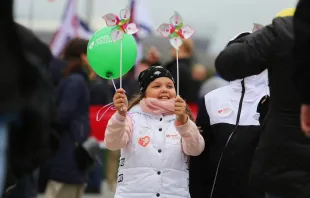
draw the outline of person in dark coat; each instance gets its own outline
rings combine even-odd
[[[90,105],[93,106],[103,106],[108,104],[112,102],[113,101],[113,97],[111,89],[111,87],[108,83],[108,80],[104,79],[97,75],[91,67],[88,68],[89,73],[88,74],[90,81]],[[101,190],[101,183],[103,179],[103,172],[104,168],[100,163],[96,161],[94,165],[89,172],[88,176],[89,176],[86,189],[85,190],[86,193],[93,193],[100,194]],[[98,155],[103,156],[103,151],[99,151]]]
[[[53,85],[57,87],[59,83],[63,77],[63,73],[67,65],[67,63],[66,61],[59,58],[55,58],[50,62],[48,70],[50,74],[51,82],[52,80]]]
[[[310,73],[310,55],[309,57],[310,51],[310,1],[308,0],[300,0],[298,5],[296,11],[294,18],[294,27],[295,43],[293,52],[294,54],[294,58],[295,64],[293,72],[294,74],[294,82],[298,91],[300,95],[302,104],[301,111],[301,124],[302,128],[307,135],[310,135],[310,94],[309,90],[310,84],[309,85]]]
[[[294,65],[292,51],[294,43],[293,22],[293,17],[294,9],[287,9],[282,12],[273,20],[271,24],[253,33],[237,39],[231,42],[219,55],[216,59],[215,64],[216,69],[219,75],[226,80],[234,80],[257,74],[268,68],[270,92],[270,103],[269,110],[263,132],[255,154],[251,171],[251,183],[265,192],[267,197],[302,198],[310,197],[309,191],[310,187],[310,139],[303,134],[300,127],[300,107],[301,101],[297,91],[293,85],[292,74]]]
[[[229,82],[229,85],[221,87],[206,94],[200,104],[196,122],[198,127],[202,130],[202,134],[207,144],[202,154],[198,156],[190,157],[189,164],[190,172],[189,183],[191,198],[211,197],[209,198],[264,198],[264,192],[260,192],[250,186],[248,180],[249,173],[254,153],[261,134],[261,129],[260,125],[266,114],[264,110],[268,105],[268,98],[269,93],[267,71],[265,71],[260,74],[242,79]]]
[[[38,40],[38,38],[28,29],[14,22],[13,11],[13,0],[0,1],[1,19],[0,24],[2,28],[0,35],[1,40],[0,51],[1,70],[0,75],[0,90],[1,94],[0,101],[0,137],[1,141],[0,146],[0,196],[3,196],[3,187],[7,193],[8,188],[12,189],[25,176],[32,173],[47,156],[46,148],[48,147],[47,142],[49,119],[49,104],[51,97],[51,89],[46,81],[43,67],[45,67],[51,58],[51,54],[48,47]],[[6,152],[9,146],[9,153]],[[38,99],[41,103],[37,104]],[[30,186],[27,190],[31,191]],[[26,197],[28,195],[22,194]]]
[[[26,60],[22,50],[21,39],[18,34],[14,21],[13,12],[13,0],[9,0],[0,2],[1,16],[0,24],[3,29],[0,33],[1,42],[0,49],[0,59],[1,63],[0,66],[1,70],[0,75],[0,90],[1,94],[0,101],[0,137],[1,135],[0,150],[0,196],[2,196],[3,190],[5,188],[6,178],[7,150],[9,145],[8,140],[9,133],[8,124],[14,119],[16,119],[19,110],[20,110],[22,98],[22,89],[20,88],[20,84],[24,78],[21,74],[22,69],[28,69],[29,65]],[[10,183],[16,183],[14,181]]]
[[[66,61],[63,60],[59,58],[53,58],[53,59],[50,63],[48,68],[48,72],[50,75],[50,80],[54,87],[55,88],[56,88],[61,80],[62,80],[63,76],[64,69],[65,69],[67,65]],[[50,167],[49,167],[48,163],[44,163],[40,168],[39,175],[38,188],[38,192],[40,193],[44,193],[48,180],[49,170]],[[58,143],[59,139],[57,138],[55,138],[56,144]]]
[[[45,196],[51,198],[65,197],[70,198],[79,198],[83,196],[84,188],[87,178],[87,172],[79,169],[74,153],[75,147],[76,149],[75,143],[81,144],[88,138],[90,130],[89,121],[89,110],[90,102],[89,81],[88,76],[86,71],[88,62],[86,54],[88,41],[81,39],[74,39],[69,42],[64,51],[64,60],[68,63],[64,71],[64,78],[59,83],[55,95],[55,99],[58,109],[58,116],[63,129],[63,133],[61,137],[59,149],[55,157],[51,160],[50,164],[49,181],[46,188]]]
[[[28,97],[22,97],[24,105],[20,110],[18,119],[10,123],[9,132],[9,144],[13,146],[9,150],[9,157],[6,184],[6,190],[3,196],[6,198],[33,198],[37,196],[37,184],[39,168],[46,160],[52,156],[50,151],[52,147],[49,141],[50,128],[51,117],[52,119],[51,110],[54,107],[52,103],[53,87],[50,82],[47,68],[53,57],[51,52],[48,46],[38,39],[36,35],[29,29],[15,22],[16,29],[18,34],[21,39],[20,44],[26,59],[30,67],[27,68],[27,62],[24,66],[28,69],[22,73],[29,78],[29,81],[22,83],[29,86],[33,91],[26,95]]]

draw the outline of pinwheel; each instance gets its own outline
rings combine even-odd
[[[157,30],[164,38],[169,38],[169,40],[171,44],[176,50],[177,71],[177,94],[179,94],[179,72],[178,53],[179,48],[182,44],[182,39],[187,39],[191,37],[194,34],[195,30],[191,27],[188,25],[184,26],[183,20],[179,13],[175,11],[175,13],[170,19],[170,24],[166,23],[161,24]]]
[[[170,24],[165,23],[161,24],[157,30],[164,38],[169,38],[169,40],[173,47],[178,50],[179,48],[182,44],[182,39],[187,39],[191,37],[194,33],[195,32],[193,28],[192,28],[188,25],[184,26],[182,18],[178,12],[174,12],[176,13],[170,18]]]
[[[123,62],[122,57],[122,41],[125,33],[126,34],[131,35],[137,33],[139,30],[136,25],[135,23],[129,23],[130,21],[130,11],[128,7],[127,8],[120,11],[120,17],[115,14],[111,13],[107,14],[102,17],[105,21],[107,26],[110,27],[114,27],[110,34],[111,39],[115,42],[120,40],[120,74],[122,74],[122,62]],[[122,75],[120,77],[120,88],[122,88]]]
[[[114,42],[120,40],[122,40],[124,32],[126,34],[134,34],[138,32],[139,30],[136,25],[135,23],[129,23],[130,19],[130,11],[127,6],[127,8],[120,11],[120,17],[112,13],[107,14],[102,17],[105,21],[107,26],[110,27],[114,27],[116,28],[112,31],[111,32],[111,37]]]

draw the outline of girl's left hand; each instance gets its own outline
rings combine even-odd
[[[177,117],[176,120],[177,125],[182,125],[186,124],[186,123],[188,119],[188,117],[186,113],[186,109],[187,105],[185,101],[179,96],[177,96],[175,100],[175,106],[174,110]]]

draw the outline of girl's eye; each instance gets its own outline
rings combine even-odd
[[[173,86],[168,86],[169,89],[173,88]]]

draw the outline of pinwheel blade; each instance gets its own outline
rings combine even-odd
[[[118,16],[114,14],[110,13],[111,14],[107,14],[102,17],[105,21],[107,26],[109,26],[109,27],[117,25],[119,22],[120,21]]]
[[[121,30],[113,30],[110,35],[112,40],[115,42],[119,40],[123,39],[123,31]]]
[[[170,32],[170,25],[168,24],[161,24],[157,30],[163,37],[168,38],[171,33]]]
[[[130,10],[128,7],[120,11],[120,18],[124,20],[129,20],[130,18]]]
[[[134,34],[138,32],[139,30],[136,25],[135,23],[131,23],[127,25],[126,29],[126,33],[129,34]]]
[[[170,18],[170,23],[174,26],[176,27],[182,24],[183,23],[183,19],[182,18],[178,12],[174,12],[176,13]]]
[[[182,33],[184,39],[188,39],[189,38],[194,34],[195,30],[191,27],[188,25],[186,26],[185,26],[181,29],[181,33]]]
[[[173,47],[178,50],[179,48],[182,44],[182,39],[179,37],[175,37],[168,40],[170,41],[170,42]]]

